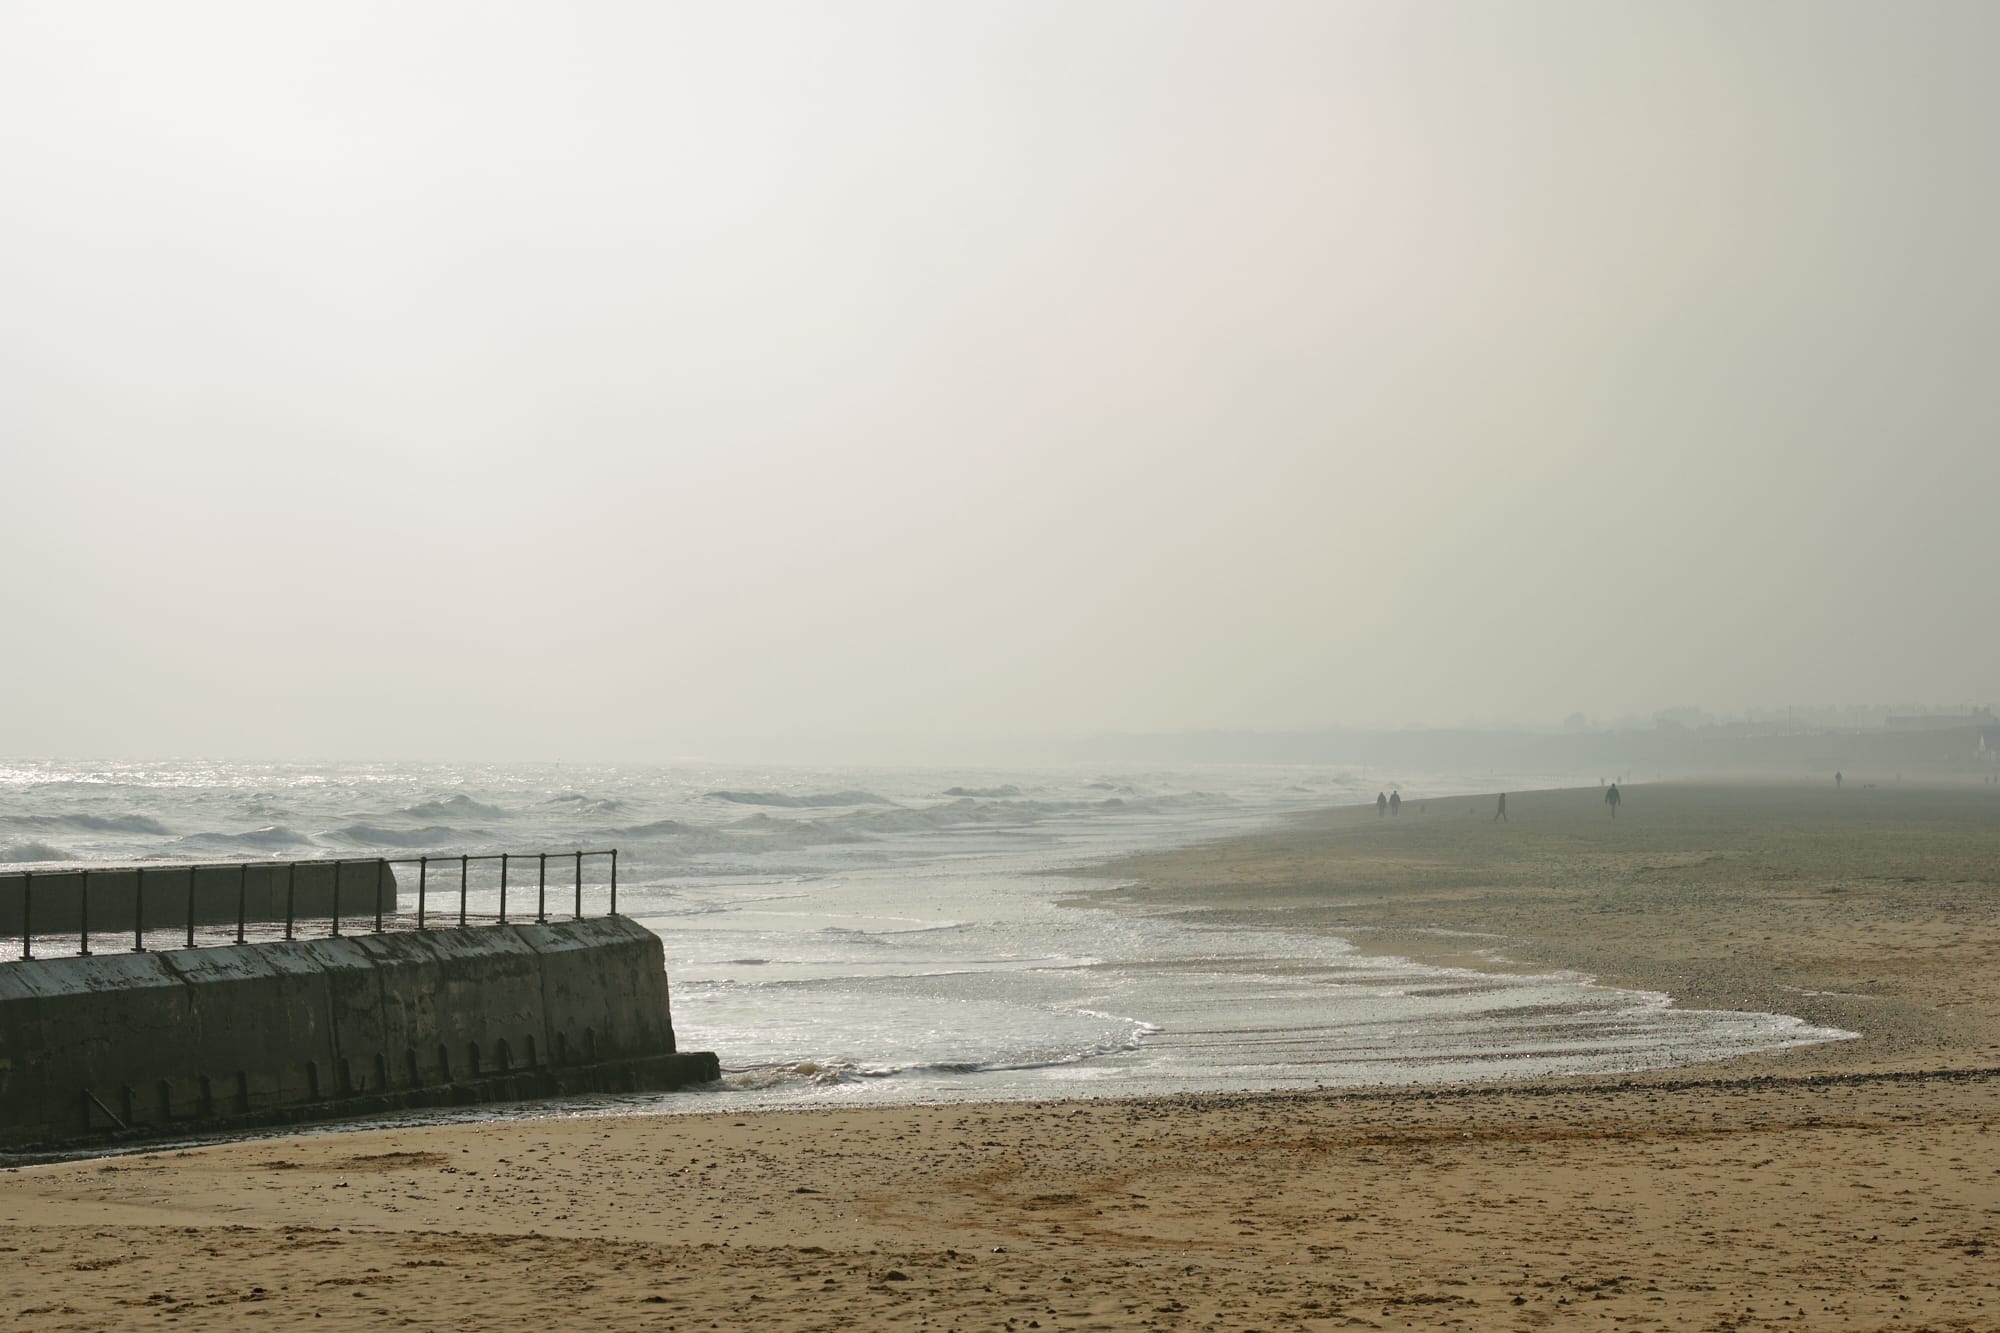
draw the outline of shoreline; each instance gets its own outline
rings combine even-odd
[[[1117,858],[1071,875],[1120,883],[1078,890],[1077,901],[1180,911],[1217,923],[1277,923],[1335,934],[1367,953],[1508,973],[1571,970],[1613,987],[1667,994],[1678,1008],[1772,1012],[1858,1033],[1860,1038],[1728,1059],[1721,1066],[1777,1074],[1862,1069],[2000,1065],[2000,982],[1981,961],[2000,958],[2000,918],[1991,877],[2000,863],[2000,790],[1967,786],[1856,791],[1731,783],[1633,784],[1616,825],[1606,816],[1596,787],[1510,793],[1510,823],[1491,828],[1492,795],[1432,799],[1431,814],[1381,818],[1367,805],[1292,816],[1278,833],[1226,839],[1175,852]]]
[[[1490,1328],[1981,1329],[2000,1321],[1990,1257],[2000,1226],[2000,799],[1947,791],[1844,804],[1803,789],[1634,786],[1614,831],[1591,789],[1511,795],[1508,826],[1475,817],[1491,798],[1450,798],[1387,821],[1351,808],[1297,817],[1278,830],[1077,870],[1079,900],[1361,932],[1373,944],[1447,941],[1467,957],[1491,947],[1524,967],[1569,966],[1614,984],[1722,999],[1798,994],[1773,1012],[1869,1015],[1861,1039],[1648,1073],[1393,1088],[566,1118],[369,1129],[0,1170],[0,1245],[11,1249],[0,1305],[22,1329],[156,1328],[162,1320],[328,1320],[320,1326],[541,1329],[585,1318],[608,1329]]]

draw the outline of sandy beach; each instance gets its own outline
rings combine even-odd
[[[0,1171],[0,1317],[19,1329],[270,1326],[455,1328],[1274,1328],[1997,1329],[2000,1325],[2000,793],[1993,789],[1794,789],[1673,785],[1632,787],[1615,823],[1594,790],[1510,794],[1508,823],[1494,823],[1492,797],[1408,802],[1393,820],[1356,808],[1299,818],[1277,832],[1116,863],[1076,882],[1094,900],[1336,932],[1367,948],[1482,969],[1573,969],[1695,1006],[1784,1012],[1861,1035],[1746,1060],[1619,1076],[1421,1090],[548,1120],[296,1136]]]

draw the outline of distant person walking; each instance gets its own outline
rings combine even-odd
[[[1606,790],[1604,799],[1614,820],[1617,816],[1618,808],[1622,800],[1621,794],[1618,786],[1615,782]]]
[[[1841,771],[1837,770],[1834,777],[1837,790],[1843,785],[1843,775]]]
[[[1389,812],[1392,816],[1399,815],[1402,804],[1402,799],[1399,792],[1392,791],[1389,801]]]
[[[1507,797],[1505,793],[1501,793],[1498,797],[1497,809],[1493,822],[1509,822],[1507,810]]]
[[[1378,792],[1378,796],[1376,802],[1376,806],[1379,818],[1387,813],[1388,803],[1386,796],[1382,793]]]

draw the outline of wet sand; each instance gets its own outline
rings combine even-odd
[[[1861,1032],[1863,1038],[1743,1061],[1635,1076],[1431,1090],[542,1121],[350,1132],[0,1172],[0,1319],[27,1329],[273,1325],[466,1328],[1379,1328],[2000,1329],[2000,797],[1993,789],[1928,792],[1635,787],[1614,827],[1593,791],[1512,795],[1508,825],[1490,823],[1491,800],[1413,802],[1394,820],[1343,810],[1299,819],[1280,832],[1110,866],[1127,887],[1078,889],[1157,909],[1224,913],[1352,932],[1371,947],[1487,966],[1573,967],[1705,1005],[1775,1009]]]
[[[1509,822],[1496,824],[1490,797],[1406,802],[1402,815],[1378,818],[1372,805],[1302,816],[1281,832],[1115,862],[1101,869],[1131,885],[1096,897],[1197,914],[1214,921],[1272,922],[1334,931],[1366,949],[1474,968],[1574,969],[1609,984],[1670,993],[1681,1007],[1781,1012],[1864,1035],[1858,1042],[1812,1047],[1755,1061],[1757,1072],[2000,1066],[2000,787],[1812,789],[1674,784],[1630,787],[1614,822],[1597,789],[1509,794]]]

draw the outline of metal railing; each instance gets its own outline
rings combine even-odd
[[[0,886],[19,885],[16,930],[0,940],[0,964],[52,956],[90,956],[107,936],[132,940],[125,952],[148,952],[148,937],[171,936],[169,947],[193,948],[307,938],[548,921],[553,893],[558,918],[566,895],[571,919],[585,919],[587,895],[604,894],[604,915],[618,914],[618,849],[203,863],[163,862],[0,872]],[[75,927],[65,930],[37,929],[36,880],[45,882],[41,914],[49,915],[52,880],[74,890]],[[91,889],[94,876],[103,892],[115,878],[122,911],[129,903],[131,926],[91,928]],[[148,879],[185,900],[179,920],[162,923],[158,887],[148,912]],[[216,876],[235,875],[235,917],[214,915]],[[274,876],[259,887],[267,910],[252,913],[249,886],[254,870]],[[324,896],[315,886],[300,903],[300,869],[329,881]],[[394,867],[416,867],[413,890],[396,881]],[[366,895],[370,902],[359,912],[343,914],[342,901]],[[350,888],[365,876],[347,873],[355,867],[375,867],[364,889]],[[510,919],[510,896],[533,892],[532,914],[518,896]],[[517,867],[532,866],[532,885],[514,876]],[[68,900],[52,904],[67,917]],[[325,911],[309,910],[323,896]],[[211,906],[207,913],[198,909],[198,898]],[[603,874],[586,875],[586,863]],[[552,862],[559,879],[550,882]]]

